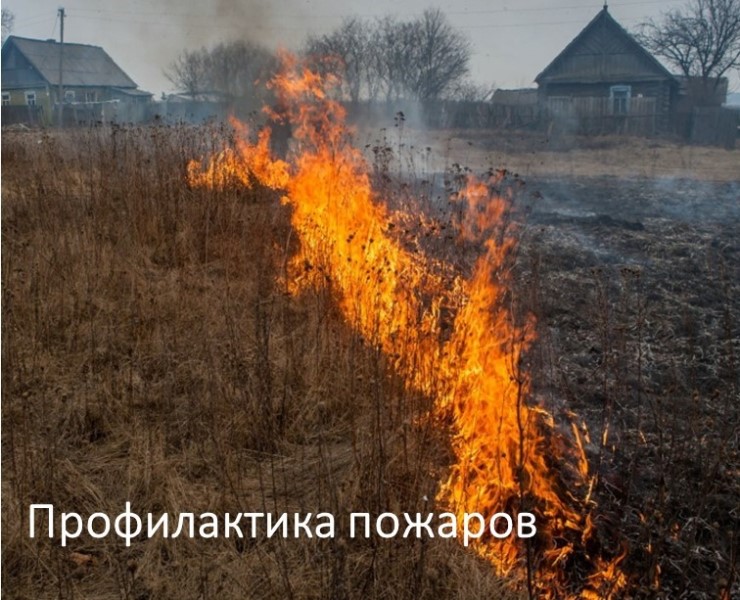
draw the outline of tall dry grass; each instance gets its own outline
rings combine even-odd
[[[454,540],[248,539],[138,539],[128,549],[121,540],[80,537],[63,549],[57,540],[28,537],[28,506],[33,503],[51,503],[61,511],[120,513],[128,500],[136,513],[333,512],[341,523],[352,511],[429,511],[441,470],[448,459],[444,433],[423,419],[430,400],[411,395],[387,367],[382,356],[343,324],[326,289],[293,300],[276,283],[293,248],[287,213],[272,193],[264,190],[193,191],[185,184],[186,161],[205,153],[231,133],[217,127],[108,127],[74,131],[3,134],[2,247],[3,594],[10,598],[388,598],[510,598],[488,566],[462,550]]]

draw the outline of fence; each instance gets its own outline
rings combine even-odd
[[[548,98],[545,108],[545,120],[550,128],[569,133],[594,134],[610,134],[655,135],[657,128],[656,99],[651,97],[632,97],[629,102],[629,110],[627,114],[614,114],[609,97],[578,97],[554,96]]]
[[[728,149],[734,149],[740,126],[740,111],[718,107],[698,107],[693,109],[691,116],[690,142],[698,144],[722,146]]]
[[[419,127],[466,129],[471,128],[491,128],[494,124],[493,107],[490,102],[443,100],[421,102],[412,100],[400,99],[401,100],[351,103],[345,103],[350,119],[356,122],[364,122],[374,124],[389,124],[398,123],[400,118],[407,126],[414,128]]]
[[[1,108],[1,120],[3,126],[22,124],[33,126],[44,125],[44,112],[42,106],[12,105],[8,105]]]

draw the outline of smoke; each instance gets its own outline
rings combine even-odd
[[[246,39],[271,47],[277,44],[288,44],[289,37],[283,34],[286,28],[285,23],[281,23],[280,15],[275,13],[276,5],[268,2],[253,0],[206,0],[206,2],[196,4],[200,9],[213,14],[213,18],[209,21],[207,29],[210,43],[216,43],[225,39]],[[176,0],[168,0],[174,7],[181,6]]]
[[[126,3],[114,0],[91,1],[82,0],[68,9],[65,24],[65,41],[102,46],[121,67],[141,88],[156,94],[174,88],[162,72],[184,51],[214,46],[219,43],[235,40],[248,40],[265,46],[273,50],[279,47],[294,49],[300,46],[310,32],[324,32],[340,22],[340,17],[320,19],[310,13],[310,5],[284,0],[273,2],[266,0],[158,0]],[[18,30],[17,34],[43,38],[49,37],[47,26],[44,31]],[[49,8],[49,14],[54,15],[57,8]]]
[[[155,0],[158,12],[169,14],[171,33],[160,40],[162,57],[169,57],[168,63],[182,51],[213,46],[220,42],[235,40],[247,40],[261,44],[273,50],[280,46],[288,47],[305,38],[309,29],[301,18],[301,9],[294,7],[287,14],[280,3],[272,3],[266,0],[205,0],[181,2],[177,0]],[[162,29],[159,19],[145,34],[146,39],[141,40],[151,47],[153,36]]]

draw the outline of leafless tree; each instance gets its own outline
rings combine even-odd
[[[468,65],[471,53],[470,42],[458,31],[453,28],[440,10],[425,10],[421,18],[413,23],[413,31],[414,39],[412,61],[414,72],[410,87],[416,98],[423,101],[437,99],[450,92],[463,81],[468,72]]]
[[[491,100],[495,90],[495,85],[488,86],[477,83],[469,79],[462,80],[451,92],[450,99],[465,102],[485,102]]]
[[[264,86],[254,86],[257,81],[265,82],[270,79],[276,67],[277,62],[273,54],[262,46],[246,41],[234,41],[219,44],[211,49],[185,50],[165,71],[165,76],[176,86],[193,97],[200,92],[218,92],[233,98],[242,98],[259,95]]]
[[[665,59],[680,70],[686,76],[697,76],[702,78],[706,84],[712,79],[715,86],[719,84],[719,79],[730,71],[740,67],[740,0],[690,0],[685,8],[667,11],[663,16],[662,22],[648,21],[641,25],[635,37],[652,53]]]
[[[178,88],[194,97],[196,94],[205,90],[206,86],[205,80],[206,76],[204,65],[204,59],[205,49],[191,51],[185,51],[176,58],[164,72],[165,75],[170,82]]]
[[[217,45],[207,54],[205,62],[206,68],[209,74],[208,81],[212,89],[221,91],[230,96],[237,97],[244,97],[254,93],[256,82],[264,83],[271,78],[275,71],[277,64],[277,60],[271,52],[262,46],[246,41],[236,41]]]
[[[319,68],[324,70],[339,66],[345,82],[344,96],[355,103],[362,97],[372,100],[384,95],[387,101],[404,97],[422,100],[433,100],[452,93],[462,82],[467,74],[470,55],[470,45],[467,39],[450,25],[443,13],[438,10],[427,10],[418,19],[400,20],[389,16],[373,21],[346,19],[341,26],[330,34],[309,38],[305,51]],[[325,59],[332,57],[337,60],[333,63]]]
[[[373,40],[372,56],[374,61],[375,71],[379,86],[383,91],[387,101],[400,98],[408,93],[412,75],[417,67],[414,57],[415,53],[415,45],[418,40],[413,22],[400,22],[392,17],[386,17],[376,22]]]
[[[2,29],[2,42],[4,43],[6,39],[12,31],[15,17],[13,13],[9,9],[3,8],[1,9]]]
[[[323,71],[332,70],[341,76],[346,94],[353,103],[359,101],[363,88],[363,84],[367,84],[367,78],[371,68],[370,49],[369,45],[370,35],[370,25],[366,22],[357,18],[344,19],[340,27],[329,34],[309,37],[304,51],[312,60],[315,67]]]

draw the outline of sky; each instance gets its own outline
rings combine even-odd
[[[276,48],[298,49],[307,35],[326,33],[350,16],[373,18],[388,15],[412,18],[428,8],[439,8],[446,14],[453,25],[467,35],[472,43],[471,76],[478,84],[505,88],[534,87],[533,79],[602,8],[604,1],[574,0],[381,0],[147,0],[73,0],[7,0],[1,4],[15,14],[14,35],[43,39],[59,36],[58,8],[65,7],[65,41],[101,45],[140,87],[157,95],[175,90],[162,72],[183,50],[211,46],[221,41],[244,38]],[[625,0],[609,2],[610,13],[630,31],[647,18],[659,18],[662,12],[685,5],[686,0]],[[740,91],[738,77],[735,73],[730,79],[730,91]]]

